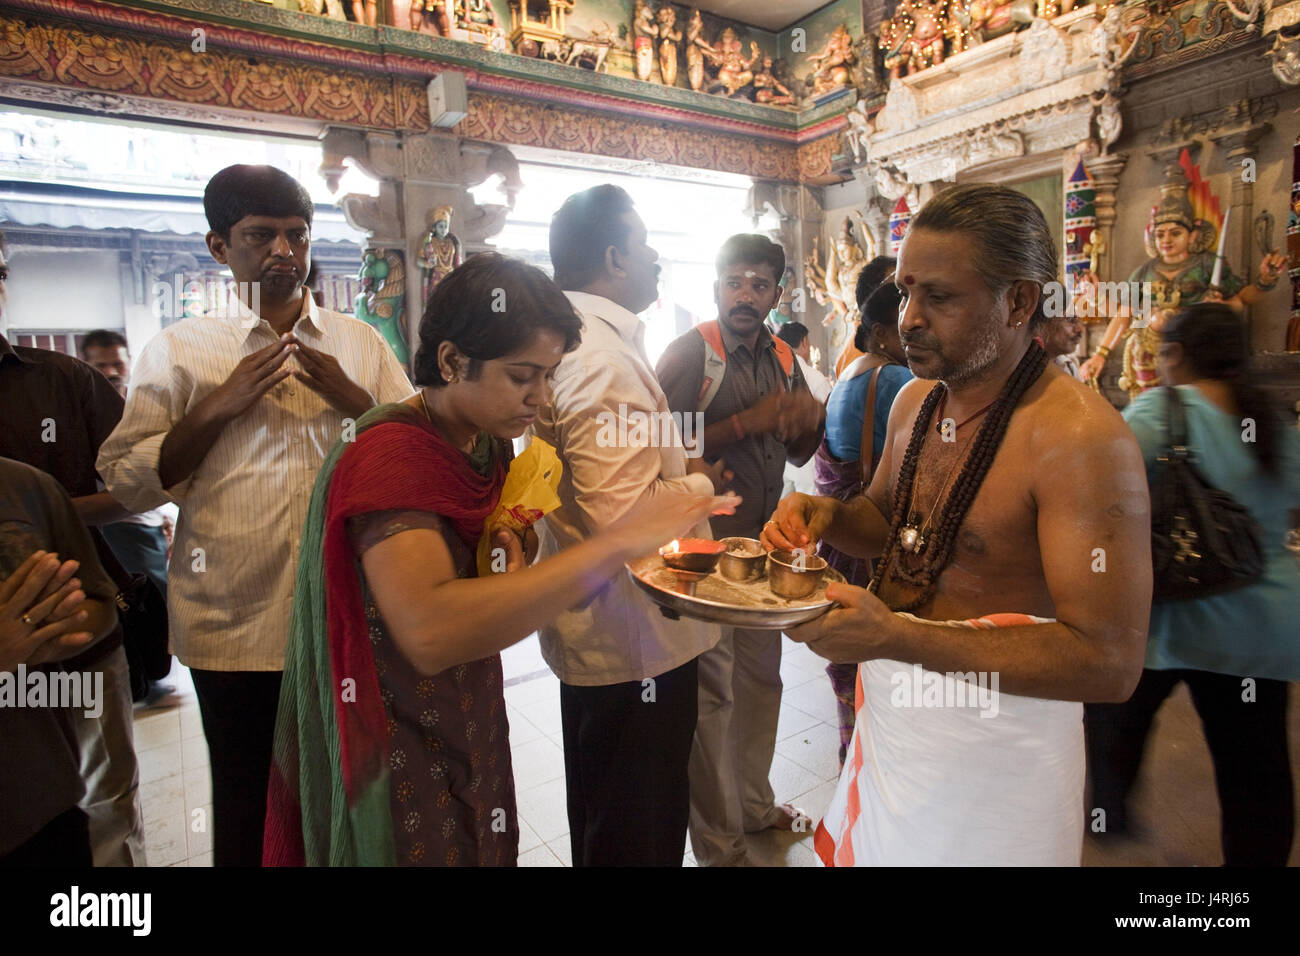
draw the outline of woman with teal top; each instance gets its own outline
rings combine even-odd
[[[845,500],[860,494],[870,481],[874,467],[883,451],[889,415],[895,396],[912,377],[898,334],[898,315],[902,297],[893,281],[892,268],[885,280],[873,291],[859,282],[859,311],[863,314],[853,345],[864,353],[845,368],[828,399],[824,440],[814,456],[816,493]],[[839,757],[842,765],[855,723],[856,664],[830,663],[826,667],[837,701],[841,744]],[[840,553],[822,543],[820,554],[851,583],[865,587],[871,578],[869,563]],[[872,446],[864,450],[864,440]]]
[[[1122,704],[1088,704],[1086,710],[1089,761],[1094,785],[1093,807],[1105,810],[1105,833],[1125,832],[1128,826],[1126,801],[1138,771],[1145,741],[1157,710],[1180,681],[1187,684],[1203,726],[1213,761],[1222,816],[1221,835],[1226,865],[1286,865],[1294,835],[1294,809],[1286,723],[1288,682],[1300,678],[1300,562],[1285,548],[1285,534],[1300,500],[1300,434],[1280,420],[1264,394],[1249,384],[1246,330],[1232,309],[1220,303],[1202,303],[1175,314],[1166,325],[1158,357],[1161,379],[1176,387],[1186,411],[1188,446],[1204,479],[1246,507],[1261,528],[1265,565],[1262,576],[1238,590],[1186,601],[1153,604],[1145,672],[1130,701]],[[1167,446],[1165,395],[1156,388],[1137,397],[1123,412],[1143,451],[1150,479],[1156,477]]]

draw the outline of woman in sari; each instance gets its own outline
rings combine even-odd
[[[580,341],[581,321],[561,291],[541,271],[498,254],[480,254],[452,272],[434,289],[422,318],[414,370],[419,390],[406,402],[373,408],[336,444],[318,476],[304,531],[276,733],[264,852],[265,865],[515,865],[518,831],[499,653],[567,608],[588,599],[628,561],[689,530],[722,499],[682,495],[635,509],[601,535],[533,567],[525,567],[525,544],[512,530],[492,528],[492,544],[507,554],[506,573],[477,577],[475,550],[500,497],[510,455],[509,439],[520,437],[548,397],[549,378],[563,355]]]
[[[859,306],[862,318],[853,344],[864,353],[845,368],[828,399],[825,436],[814,457],[816,493],[845,501],[862,493],[870,480],[883,449],[890,410],[897,392],[912,378],[898,334],[898,313],[901,300],[891,272],[876,290],[860,289]],[[853,731],[855,715],[856,664],[829,663],[826,668],[837,702],[841,743],[839,757],[842,766]],[[872,571],[867,561],[842,554],[823,543],[821,553],[831,566],[840,571],[851,584],[866,587]]]

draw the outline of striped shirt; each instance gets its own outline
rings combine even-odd
[[[189,667],[221,671],[275,671],[283,669],[300,538],[317,473],[334,442],[343,436],[344,417],[314,391],[290,376],[226,426],[192,476],[164,490],[158,472],[160,450],[171,428],[227,379],[240,359],[275,342],[277,336],[270,324],[239,305],[224,314],[182,320],[154,336],[136,361],[122,421],[100,448],[97,466],[112,496],[134,511],[156,507],[170,499],[180,507],[168,573],[168,601],[172,651]],[[364,322],[318,308],[305,289],[303,311],[292,330],[305,344],[333,355],[347,374],[379,403],[402,401],[414,391],[398,361],[377,331]]]

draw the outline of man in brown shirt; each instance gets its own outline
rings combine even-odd
[[[734,515],[712,518],[713,535],[756,538],[781,497],[786,460],[799,466],[809,459],[821,440],[825,408],[812,397],[789,347],[772,336],[762,321],[779,300],[786,257],[781,247],[760,235],[737,235],[726,241],[718,256],[715,295],[720,317],[680,336],[665,351],[655,370],[673,413],[703,413],[703,455],[708,462],[723,456],[736,477],[731,488],[743,497]],[[691,809],[690,835],[695,858],[700,865],[737,865],[745,860],[745,834],[774,826],[791,830],[802,816],[790,805],[777,806],[768,776],[774,751],[781,690],[781,632],[724,627],[720,643],[699,658],[699,713],[690,769]],[[718,343],[726,358],[720,382],[710,381],[705,368],[712,346],[704,333]],[[719,377],[714,358],[711,377]]]
[[[117,588],[100,566],[91,539],[66,494],[52,477],[26,465],[0,456],[0,678],[17,694],[25,693],[38,670],[50,684],[62,672],[78,672],[78,648],[107,637],[117,624],[113,600]],[[105,700],[81,699],[81,708],[47,698],[42,706],[20,705],[0,695],[0,866],[91,866],[92,859],[88,817],[79,805],[86,793],[72,724]]]
[[[131,513],[98,487],[95,461],[99,448],[122,416],[123,400],[104,376],[83,361],[55,352],[12,345],[0,334],[0,407],[5,410],[4,428],[0,429],[0,455],[37,468],[56,480],[70,498],[77,515],[88,528],[100,560],[111,569],[117,564],[97,528]],[[68,663],[69,669],[103,671],[105,692],[104,708],[100,719],[89,719],[77,711],[70,720],[80,751],[81,772],[87,787],[81,805],[88,816],[96,865],[145,865],[144,837],[133,736],[133,714],[127,664],[120,628]],[[3,291],[8,272],[5,246],[0,235],[0,311],[5,303]]]

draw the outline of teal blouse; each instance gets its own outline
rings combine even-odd
[[[1300,431],[1284,429],[1280,467],[1276,476],[1266,474],[1246,441],[1241,418],[1222,411],[1193,386],[1178,386],[1187,412],[1188,444],[1206,481],[1230,494],[1251,512],[1261,527],[1266,566],[1261,579],[1235,592],[1186,601],[1155,604],[1152,609],[1146,666],[1156,670],[1188,668],[1234,675],[1285,680],[1300,680],[1300,559],[1285,548],[1290,509],[1300,507]],[[1165,447],[1165,397],[1158,388],[1138,396],[1122,413],[1141,445],[1149,481],[1157,474],[1157,459]]]

